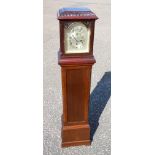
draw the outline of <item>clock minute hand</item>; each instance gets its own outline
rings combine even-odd
[[[77,43],[79,41],[73,36],[71,36],[75,39],[73,40],[76,40]]]

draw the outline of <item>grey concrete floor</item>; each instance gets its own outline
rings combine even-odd
[[[48,0],[44,0],[44,53],[43,57],[44,61],[44,112],[44,124],[43,128],[44,140],[44,155],[104,155],[111,155],[111,120],[110,104],[111,102],[110,95],[111,81],[110,83],[111,74],[110,69],[111,71],[110,40],[110,17],[111,7],[110,0]],[[62,103],[61,80],[61,76],[60,67],[57,63],[57,52],[59,48],[59,27],[58,22],[56,18],[57,10],[62,7],[87,7],[91,9],[100,18],[96,22],[95,36],[94,45],[94,54],[97,63],[93,66],[91,83],[91,87],[90,108],[89,118],[91,129],[91,136],[93,139],[91,146],[81,146],[65,148],[61,148],[61,125]]]

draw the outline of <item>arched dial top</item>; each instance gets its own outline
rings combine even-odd
[[[65,28],[65,52],[66,54],[75,53],[88,53],[89,51],[90,34],[90,30],[89,27],[87,27],[84,23],[80,22],[68,22],[66,27]]]

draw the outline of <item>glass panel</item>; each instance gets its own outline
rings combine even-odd
[[[66,22],[65,25],[65,32],[64,30],[65,34],[65,52],[66,54],[73,53],[88,53],[89,51],[90,34],[90,31],[89,24],[87,21],[85,24],[81,22]]]

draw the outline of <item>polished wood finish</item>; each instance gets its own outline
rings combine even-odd
[[[62,131],[62,147],[68,146],[79,145],[84,145],[82,144],[89,145],[90,143],[90,128],[88,122],[88,116],[89,100],[90,90],[91,70],[91,65],[86,65],[78,66],[80,65],[77,65],[73,66],[63,66],[62,69],[62,76],[63,96],[63,115],[62,120],[63,124]]]
[[[59,10],[58,14],[58,18],[60,25],[60,49],[58,53],[58,63],[61,67],[62,83],[63,108],[62,123],[62,147],[81,145],[90,145],[90,127],[88,122],[89,102],[90,93],[91,79],[91,75],[92,65],[96,62],[93,53],[94,30],[95,25],[95,21],[97,18],[95,14],[88,9],[84,8],[64,8]],[[90,38],[89,49],[89,53],[83,53],[65,54],[64,43],[64,32],[65,22],[70,21],[75,22],[79,21],[83,22],[87,22],[89,28],[91,32]]]
[[[63,133],[62,136],[62,147],[72,146],[79,145],[90,145],[90,129],[89,125],[76,125],[74,126],[69,126],[65,127],[64,125],[62,132]]]

